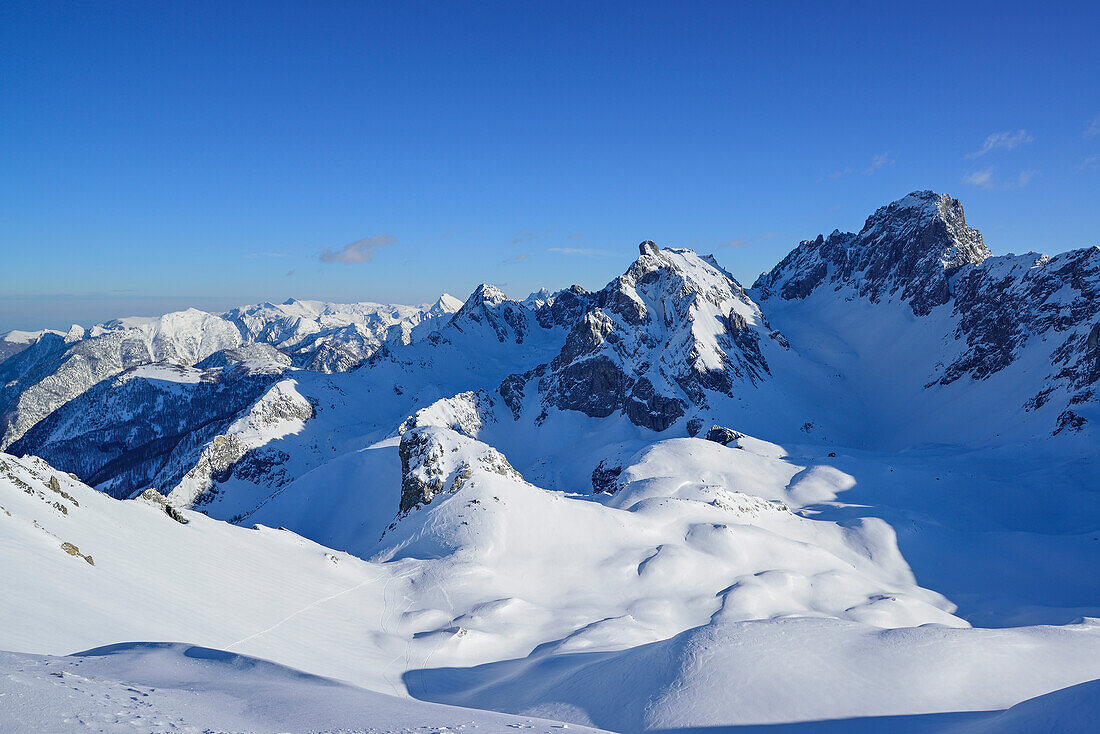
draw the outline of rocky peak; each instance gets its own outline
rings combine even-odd
[[[461,333],[477,329],[479,325],[486,325],[491,328],[499,342],[513,341],[518,344],[523,342],[528,330],[527,320],[531,312],[520,303],[510,300],[502,290],[490,284],[480,284],[447,324]]]
[[[956,199],[930,191],[917,191],[874,211],[858,234],[834,232],[828,236],[804,241],[770,272],[762,275],[755,285],[762,299],[777,297],[789,300],[806,298],[826,281],[837,290],[849,286],[874,303],[889,298],[898,298],[908,303],[916,315],[921,316],[950,300],[952,274],[964,265],[981,263],[991,255],[979,232],[966,224],[962,204]]]
[[[905,265],[934,256],[945,270],[951,271],[967,263],[978,264],[993,255],[985,245],[980,232],[967,226],[961,203],[950,196],[929,191],[918,191],[877,210],[867,221],[857,237],[868,242],[870,246],[887,249],[888,262]],[[902,243],[919,245],[907,249]]]
[[[593,305],[593,295],[577,284],[553,294],[545,300],[535,309],[536,319],[543,328],[551,328],[557,326],[569,328],[576,324]]]
[[[736,281],[712,260],[685,249],[661,249],[649,241],[640,244],[640,256],[625,272],[596,294],[572,293],[574,305],[586,307],[574,321],[561,351],[550,364],[535,371],[544,402],[560,409],[576,410],[593,417],[605,417],[620,411],[637,425],[663,432],[683,416],[688,406],[705,402],[709,390],[729,394],[740,379],[761,380],[769,370],[759,342],[762,314]],[[509,393],[522,392],[520,383],[534,378],[535,374],[514,376],[506,382]]]
[[[402,486],[399,515],[405,515],[418,506],[427,505],[440,494],[456,492],[479,473],[489,472],[522,482],[522,477],[496,449],[446,428],[427,426],[407,430],[402,436],[399,446],[399,454],[402,471]]]
[[[464,304],[462,309],[473,308],[483,304],[494,306],[508,300],[506,294],[499,288],[493,285],[481,283],[474,291]]]

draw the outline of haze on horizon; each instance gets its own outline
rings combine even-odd
[[[429,302],[445,291],[463,299],[479,282],[495,283],[516,299],[542,287],[601,286],[631,262],[642,239],[709,252],[746,285],[800,241],[836,229],[857,231],[874,209],[915,189],[932,189],[958,197],[993,252],[1060,251],[1100,243],[1100,56],[1095,52],[1096,5],[866,4],[859,24],[839,24],[830,7],[638,3],[592,7],[571,3],[327,6],[305,4],[71,5],[12,2],[0,5],[0,36],[8,57],[0,83],[0,255],[0,330],[54,328],[193,307],[210,310],[293,297],[336,301]]]

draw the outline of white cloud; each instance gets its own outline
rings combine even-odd
[[[1024,170],[1019,174],[1014,184],[1007,184],[1005,188],[1021,188],[1028,184],[1033,178],[1036,172],[1028,170]]]
[[[1091,121],[1083,133],[1083,137],[1090,137],[1100,135],[1100,112],[1098,112]]]
[[[513,244],[529,243],[552,232],[552,228],[548,228],[540,232],[535,232],[526,229],[516,233],[511,240]]]
[[[1022,144],[1031,142],[1035,139],[1023,128],[1014,133],[1009,130],[988,135],[981,147],[978,151],[966,155],[968,159],[982,156],[995,150],[1012,150]]]
[[[993,168],[987,168],[967,174],[963,179],[964,182],[973,185],[984,187],[989,187],[992,181]]]
[[[872,175],[875,171],[892,164],[895,161],[889,157],[888,153],[874,155],[870,165],[862,171],[864,175]]]
[[[986,188],[990,188],[992,183],[993,170],[991,167],[986,169],[978,170],[966,175],[963,180],[965,183]]]
[[[1010,190],[1024,188],[1034,177],[1037,172],[1029,170],[1022,171],[1012,180],[1000,182],[995,178],[993,166],[968,173],[963,178],[963,182],[989,190]]]
[[[319,257],[322,262],[350,263],[363,263],[373,261],[374,251],[378,248],[390,245],[396,240],[393,236],[386,234],[375,235],[348,244],[338,250],[329,249],[321,253]]]

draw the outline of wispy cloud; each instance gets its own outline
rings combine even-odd
[[[1083,137],[1087,138],[1100,135],[1100,112],[1098,112],[1089,123],[1083,133]]]
[[[1000,181],[995,177],[993,166],[971,172],[963,177],[963,182],[988,190],[1010,190],[1024,188],[1034,177],[1037,172],[1029,170],[1022,171],[1014,178],[1004,181]]]
[[[1036,172],[1030,170],[1026,170],[1019,173],[1015,181],[1005,185],[1005,188],[1021,188],[1025,186],[1033,179],[1036,174]]]
[[[574,232],[576,233],[569,234],[567,237],[568,240],[580,240],[584,238],[584,234],[579,232]]]
[[[526,229],[520,231],[513,235],[512,242],[514,244],[529,243],[552,232],[552,228],[548,228],[540,232],[536,232]]]
[[[1100,168],[1100,154],[1095,154],[1085,158],[1077,170],[1090,170],[1096,168]]]
[[[736,249],[755,242],[771,238],[776,236],[776,232],[768,232],[755,237],[739,238],[729,240],[722,243],[722,245]]]
[[[388,246],[397,240],[393,236],[386,234],[375,235],[348,244],[338,250],[332,249],[323,251],[319,257],[322,262],[351,264],[356,263],[365,263],[373,260],[375,250],[381,247]]]
[[[828,174],[826,178],[834,179],[838,179],[854,172],[853,168],[847,167],[843,169],[839,169]]]
[[[505,259],[500,263],[503,265],[511,265],[518,264],[527,260],[529,256],[525,254],[519,254],[513,257]]]
[[[861,169],[864,175],[871,175],[878,170],[895,162],[888,153],[884,153],[873,155],[869,164]],[[855,173],[856,169],[850,166],[846,166],[829,173],[817,180],[818,184],[827,179],[836,180]]]
[[[863,170],[863,175],[871,175],[876,171],[895,162],[894,159],[890,158],[888,153],[882,153],[873,156],[871,163]]]
[[[963,181],[969,184],[982,187],[988,187],[992,183],[993,173],[993,167],[975,171],[964,176]]]
[[[978,151],[967,154],[967,158],[980,157],[996,150],[1012,150],[1023,144],[1031,142],[1035,139],[1023,128],[1014,133],[1010,131],[999,132],[988,135],[981,147]]]
[[[584,248],[572,248],[568,247],[564,248],[557,247],[547,248],[547,252],[570,255],[589,256],[606,255],[611,254],[603,250]]]

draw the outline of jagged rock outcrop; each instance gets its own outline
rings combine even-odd
[[[181,524],[188,525],[190,521],[177,509],[170,504],[165,496],[153,488],[148,488],[139,495],[138,499],[142,500],[160,509],[172,519]]]
[[[729,428],[718,425],[713,425],[706,435],[704,439],[726,446],[738,439],[744,438],[745,434],[733,430]]]
[[[1070,407],[1097,401],[1096,383],[1100,380],[1100,247],[1091,247],[1050,257],[1034,254],[993,258],[960,274],[955,294],[954,314],[957,319],[953,337],[966,345],[945,369],[938,383],[948,385],[964,377],[983,380],[1013,364],[1028,350],[1050,340],[1056,345],[1050,355],[1050,371],[1042,388],[1024,404],[1029,411],[1042,407],[1060,390],[1069,395],[1065,410],[1059,415],[1057,431],[1080,429],[1087,421]]]
[[[401,435],[412,429],[430,426],[444,427],[471,438],[477,438],[486,423],[496,423],[495,408],[492,397],[484,390],[463,392],[450,398],[441,399],[418,411],[403,422],[396,432]]]
[[[1090,347],[1090,336],[1100,322],[1100,248],[1090,247],[1050,257],[1038,254],[992,256],[977,231],[967,226],[958,200],[923,190],[875,211],[858,235],[835,233],[802,243],[753,286],[765,310],[775,299],[796,302],[813,294],[819,306],[830,299],[865,298],[875,304],[891,299],[907,304],[918,320],[911,328],[927,332],[926,341],[938,350],[912,356],[927,363],[926,387],[948,386],[963,380],[985,381],[1018,363],[1026,354],[1048,366],[1030,393],[1003,397],[1028,411],[1038,410],[1059,396],[1054,432],[1079,431],[1088,421],[1078,406],[1098,400],[1095,385],[1100,376],[1096,347]],[[928,319],[933,310],[942,308],[944,317]]]
[[[595,418],[621,413],[635,424],[658,431],[666,430],[684,416],[689,406],[705,404],[709,393],[732,394],[735,384],[753,384],[767,378],[769,368],[760,337],[764,317],[739,284],[710,257],[702,257],[689,250],[661,249],[648,240],[639,246],[640,256],[626,272],[595,295],[571,291],[569,306],[573,314],[586,304],[589,308],[576,319],[559,354],[541,369],[508,377],[498,390],[515,413],[529,391],[527,384],[534,381],[545,406],[578,411]]]
[[[13,453],[45,456],[56,466],[86,478],[87,483],[118,497],[127,497],[148,486],[174,487],[195,463],[206,443],[213,440],[254,403],[265,407],[262,397],[281,376],[266,363],[246,362],[223,368],[199,369],[160,364],[136,367],[102,382],[49,415],[12,446]]]
[[[403,434],[399,445],[402,479],[399,514],[403,516],[418,506],[430,504],[439,494],[456,492],[479,471],[488,472],[522,481],[522,477],[496,449],[445,428],[428,426],[409,430]]]
[[[156,363],[205,368],[259,360],[324,372],[348,371],[361,364],[386,343],[406,343],[428,333],[425,327],[459,309],[457,300],[445,294],[432,307],[392,306],[371,303],[341,304],[291,300],[279,306],[268,303],[245,307],[220,315],[190,309],[154,318],[122,318],[87,329],[75,325],[66,335],[51,331],[17,335],[22,347],[0,363],[0,448],[8,448],[54,411],[100,383],[133,368]]]
[[[529,328],[528,320],[531,316],[531,312],[521,304],[508,299],[504,292],[495,286],[481,283],[459,310],[451,318],[448,326],[461,332],[475,331],[480,327],[489,329],[500,343],[510,341],[516,344],[522,344]]]
[[[593,471],[591,475],[591,482],[594,494],[613,494],[619,489],[618,480],[623,471],[623,467],[618,464],[612,463],[605,459],[601,461]]]
[[[806,298],[825,283],[837,290],[847,287],[875,303],[887,298],[897,298],[909,304],[914,314],[922,317],[950,300],[949,280],[952,274],[965,265],[979,264],[991,256],[979,232],[967,226],[961,203],[952,197],[929,191],[918,191],[879,209],[869,217],[859,234],[834,232],[827,238],[819,235],[816,240],[804,241],[774,268],[759,278],[753,287],[766,299],[775,296],[789,300]]]
[[[157,475],[165,485],[173,487],[168,496],[171,503],[180,507],[191,507],[209,503],[217,492],[217,485],[234,478],[275,488],[288,480],[284,466],[290,455],[267,444],[302,428],[303,424],[314,416],[314,406],[297,391],[295,380],[283,380],[273,385],[245,411],[219,433],[206,442],[196,460],[191,459],[191,452],[180,452],[165,467],[175,467],[174,473],[163,470]],[[179,477],[179,468],[185,469],[186,473]]]

